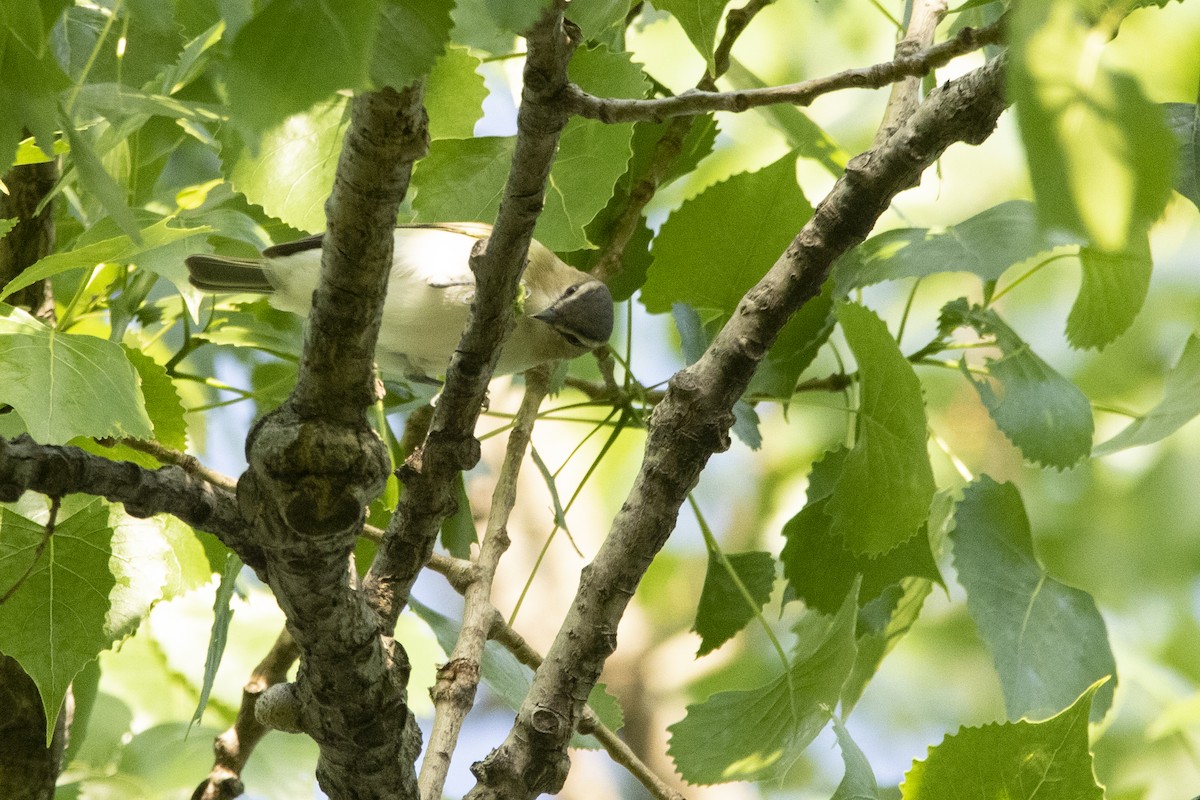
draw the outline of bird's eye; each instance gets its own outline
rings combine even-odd
[[[574,346],[582,348],[586,347],[579,337],[569,333],[562,333],[563,337],[571,344]]]
[[[579,287],[578,285],[573,285],[566,289],[563,296],[568,297],[574,294],[578,291]]]

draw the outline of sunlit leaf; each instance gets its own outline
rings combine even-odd
[[[23,288],[46,278],[77,268],[90,268],[102,263],[126,264],[143,262],[155,250],[182,241],[191,239],[194,245],[196,239],[212,232],[209,227],[182,228],[170,226],[171,219],[163,219],[149,227],[141,228],[138,242],[126,234],[104,239],[74,250],[52,254],[43,258],[24,271],[0,290],[0,301]]]
[[[124,346],[124,353],[137,372],[139,385],[145,404],[146,411],[153,425],[153,438],[161,444],[182,452],[187,448],[187,430],[182,403],[171,379],[164,368],[148,356],[132,347]]]
[[[585,226],[605,207],[616,182],[625,171],[630,154],[631,124],[611,125],[575,118],[565,127],[546,191],[545,208],[535,229],[535,238],[553,250],[575,250],[592,247],[586,237]],[[494,222],[515,148],[515,137],[482,137],[471,139],[445,139],[432,142],[428,156],[420,162],[414,172],[412,184],[416,194],[412,203],[421,221],[468,220]],[[620,97],[642,97],[649,86],[640,68],[624,53],[611,53],[604,47],[578,50],[570,65],[570,77],[586,89]]]
[[[844,767],[844,775],[831,800],[878,800],[878,787],[874,774],[866,757],[854,741],[841,721],[835,716],[832,720],[833,728],[842,756]]]
[[[431,139],[455,138],[469,138],[473,134],[475,123],[483,116],[482,104],[487,95],[483,77],[477,71],[483,63],[463,47],[451,46],[435,63],[426,81],[424,97],[429,120],[429,132]]]
[[[1063,584],[1048,575],[1035,556],[1029,522],[1018,490],[1010,483],[1001,484],[984,475],[966,487],[956,512],[956,525],[951,535],[958,578],[967,591],[968,611],[989,648],[1000,677],[1009,718],[1041,718],[1064,707],[1089,686],[1108,675],[1114,678],[1098,690],[1091,712],[1093,721],[1100,721],[1112,703],[1116,667],[1103,620],[1090,594]]]
[[[993,336],[1002,357],[987,360],[988,377],[978,378],[968,371],[965,358],[962,363],[964,373],[975,387],[997,426],[1021,451],[1025,458],[1042,465],[1063,468],[1071,466],[1087,455],[1091,448],[1093,425],[1091,407],[1086,397],[1076,386],[1056,372],[1044,361],[992,310],[969,305],[965,299],[959,299],[943,306],[940,325],[947,332],[961,326],[969,326],[982,336]]]
[[[964,787],[970,787],[971,796],[1020,800],[1102,800],[1105,791],[1096,783],[1088,735],[1089,710],[1097,687],[1092,685],[1068,708],[1041,723],[1024,721],[985,725],[977,728],[963,728],[930,749],[925,761],[914,762],[901,787],[902,800],[952,800],[963,796]]]
[[[1162,440],[1200,414],[1200,337],[1192,335],[1188,340],[1178,362],[1166,376],[1162,400],[1153,409],[1134,421],[1114,437],[1094,448],[1093,455],[1098,456],[1108,455],[1127,448],[1142,446]]]
[[[709,72],[715,74],[714,55],[717,31],[727,0],[661,0],[655,6],[669,12],[676,18],[692,43],[707,62]]]
[[[265,131],[332,95],[337,90],[363,87],[366,83],[372,30],[382,0],[346,0],[336,5],[295,0],[270,0],[233,37],[225,77],[234,121],[256,132]]]
[[[295,114],[262,134],[257,155],[246,148],[238,148],[235,156],[227,156],[228,177],[232,185],[250,201],[294,228],[310,233],[322,231],[326,226],[324,204],[332,189],[334,174],[348,118],[347,99],[338,97],[317,104],[302,113]]]
[[[869,308],[844,302],[836,307],[837,318],[858,364],[860,395],[854,446],[846,458],[842,473],[828,500],[825,512],[832,518],[831,535],[841,540],[851,552],[869,556],[880,556],[912,538],[926,520],[935,488],[926,445],[926,420],[920,382],[882,321]]]
[[[1085,236],[1096,249],[1118,254],[1133,249],[1163,210],[1170,194],[1176,147],[1160,107],[1148,100],[1134,76],[1109,68],[1101,52],[1111,32],[1086,21],[1076,0],[1016,3],[1011,29],[1013,39],[1009,86],[1016,105],[1040,216],[1045,224]]]
[[[94,149],[88,133],[77,130],[69,120],[63,120],[63,129],[70,145],[70,157],[84,189],[98,200],[108,214],[135,243],[140,244],[141,234],[136,217],[126,201],[126,190],[106,169],[99,156]]]
[[[630,6],[630,0],[572,0],[565,13],[567,18],[579,26],[583,34],[584,41],[592,40],[617,23],[623,21]]]
[[[654,242],[652,263],[640,298],[652,314],[669,310],[673,303],[683,302],[701,309],[714,309],[732,313],[746,291],[765,275],[813,212],[795,178],[795,154],[790,153],[769,166],[752,173],[741,173],[710,187],[671,214]]]
[[[118,344],[91,336],[60,333],[16,309],[0,305],[0,373],[6,377],[0,384],[0,402],[11,405],[24,421],[32,437],[43,444],[63,444],[77,436],[149,439],[152,435],[152,425],[146,411],[136,372]]]
[[[73,677],[101,652],[132,632],[160,595],[167,578],[167,549],[150,526],[113,527],[109,516],[123,516],[119,509],[99,499],[92,499],[68,517],[65,510],[36,562],[34,558],[46,532],[42,525],[0,508],[0,586],[7,592],[34,565],[21,587],[0,607],[0,637],[6,653],[17,660],[38,686],[48,721],[47,743],[66,691]]]
[[[830,720],[831,711],[855,658],[854,623],[857,604],[856,592],[850,593],[834,618],[811,614],[802,619],[798,637],[802,650],[796,654],[784,674],[753,690],[717,692],[702,703],[688,705],[686,717],[669,727],[671,734],[669,752],[681,776],[689,783],[703,785],[734,781],[765,780],[784,777],[804,749]]]
[[[761,552],[727,554],[728,568],[717,553],[710,551],[706,575],[698,606],[693,630],[702,638],[696,657],[702,656],[718,648],[748,624],[769,600],[775,577],[775,561],[769,553]],[[746,598],[728,570],[733,571],[750,596]]]

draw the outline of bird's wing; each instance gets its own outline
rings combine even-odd
[[[433,222],[429,223],[401,223],[396,226],[402,229],[435,229],[459,234],[476,239],[485,239],[490,236],[493,228],[490,224],[479,222]]]

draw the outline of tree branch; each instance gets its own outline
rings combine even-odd
[[[468,325],[454,355],[424,445],[409,458],[399,472],[405,489],[363,588],[387,630],[393,626],[422,567],[429,561],[441,521],[453,511],[452,478],[479,460],[479,444],[473,434],[500,349],[513,323],[513,311],[535,223],[543,207],[545,189],[560,135],[567,119],[560,96],[567,84],[567,64],[575,46],[574,27],[564,28],[561,3],[554,5],[527,35],[528,50],[515,153],[494,229],[481,250],[478,245],[470,261],[477,287]]]
[[[158,513],[170,513],[193,527],[212,533],[254,569],[261,569],[265,563],[260,548],[247,536],[246,525],[231,493],[192,476],[176,465],[150,471],[130,462],[117,462],[87,452],[75,447],[38,444],[26,434],[13,440],[0,438],[0,502],[15,502],[25,490],[52,496],[79,493],[102,497],[112,502],[123,503],[127,512],[136,517],[148,517]]]
[[[247,442],[248,469],[238,481],[237,500],[264,552],[267,578],[302,656],[296,683],[276,685],[256,703],[260,721],[307,732],[320,747],[317,780],[331,798],[377,799],[415,796],[420,733],[407,703],[408,656],[349,582],[349,558],[362,527],[365,506],[384,489],[389,462],[386,448],[367,422],[366,411],[375,401],[373,357],[393,255],[393,235],[398,206],[406,192],[413,162],[427,150],[427,125],[419,84],[397,92],[389,88],[355,96],[331,195],[326,205],[328,229],[323,241],[321,273],[307,324],[297,384],[287,401],[253,427]]]
[[[904,37],[896,44],[894,55],[897,61],[919,54],[922,49],[929,49],[932,45],[937,27],[947,10],[946,0],[918,0],[912,6],[907,30]],[[893,83],[882,123],[877,131],[873,144],[877,146],[886,140],[918,106],[920,98],[920,76],[908,76]]]
[[[584,568],[576,597],[504,743],[472,768],[478,780],[468,798],[530,798],[559,788],[570,735],[607,656],[615,649],[617,625],[644,572],[676,524],[679,509],[711,455],[728,447],[733,408],[783,325],[807,301],[817,296],[837,257],[864,239],[897,193],[918,183],[924,170],[954,141],[978,144],[989,136],[1006,104],[1002,58],[937,89],[884,145],[850,160],[845,173],[767,275],[747,293],[702,358],[670,379],[668,393],[651,418],[642,467],[628,498],[593,562]]]
[[[490,599],[493,580],[501,557],[510,544],[507,529],[508,519],[515,504],[520,467],[526,454],[539,408],[548,391],[550,372],[546,365],[526,371],[526,389],[515,423],[509,435],[505,456],[493,494],[486,531],[475,563],[474,578],[465,589],[463,619],[458,638],[447,663],[439,667],[437,682],[431,692],[435,705],[435,715],[418,780],[421,799],[426,800],[441,800],[445,780],[463,723],[473,705],[480,674],[480,664],[495,610]]]
[[[660,122],[671,117],[692,116],[716,111],[739,112],[774,104],[808,105],[822,95],[849,88],[880,88],[904,79],[923,76],[957,57],[1002,40],[1004,28],[1004,19],[980,29],[964,28],[954,38],[911,54],[898,53],[894,60],[867,67],[846,70],[832,75],[781,86],[725,92],[695,90],[672,97],[649,99],[624,99],[602,98],[589,94],[573,84],[568,87],[567,96],[572,113],[607,123],[650,121]]]
[[[257,744],[270,729],[256,718],[255,707],[258,700],[269,687],[286,681],[288,671],[299,656],[299,650],[286,628],[279,636],[268,653],[254,669],[243,688],[243,698],[234,724],[214,740],[214,763],[208,778],[197,787],[192,796],[192,800],[233,800],[244,792],[241,773]]]

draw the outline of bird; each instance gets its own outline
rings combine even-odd
[[[422,383],[440,383],[466,326],[475,291],[475,279],[468,262],[475,243],[490,236],[493,226],[478,222],[406,223],[395,227],[393,259],[376,351],[376,361],[383,377]],[[493,374],[512,374],[549,361],[574,358],[606,345],[614,325],[613,298],[605,283],[566,264],[542,244],[532,239],[522,280],[523,296],[516,325],[503,348]],[[202,291],[267,293],[273,307],[307,317],[318,281],[323,233],[295,241],[278,244],[263,250],[261,259],[247,259],[205,254],[190,255],[185,259],[191,284]]]

